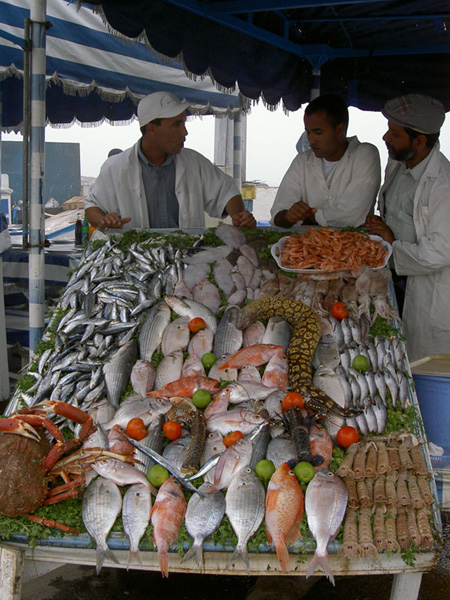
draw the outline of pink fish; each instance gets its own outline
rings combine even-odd
[[[250,464],[252,453],[252,442],[247,439],[240,439],[234,444],[226,449],[222,454],[216,466],[214,473],[214,485],[220,490],[227,488],[234,476]]]
[[[196,390],[203,389],[210,391],[212,393],[219,391],[218,385],[219,381],[211,378],[199,375],[183,377],[175,381],[170,383],[160,390],[155,390],[147,394],[148,397],[164,397],[169,398],[177,396],[187,397],[191,397]]]
[[[286,392],[288,387],[288,362],[286,356],[282,353],[275,353],[269,361],[265,369],[262,379],[262,383],[266,386],[271,387],[275,387],[282,391]]]
[[[142,397],[146,396],[147,392],[151,391],[155,381],[156,373],[155,367],[148,360],[138,360],[133,366],[130,377],[130,381],[134,392]]]
[[[281,568],[284,573],[288,572],[290,559],[287,545],[292,543],[301,537],[299,527],[304,511],[304,496],[298,480],[287,462],[281,464],[273,474],[268,485],[266,499],[266,512],[265,516],[267,537],[269,544],[273,542]]]
[[[186,510],[186,501],[180,483],[173,477],[169,477],[160,487],[150,514],[151,520],[153,527],[153,541],[157,549],[161,573],[163,577],[168,577],[168,550],[170,545],[176,542],[179,530],[183,520]]]
[[[333,451],[333,442],[328,432],[325,427],[319,427],[313,423],[309,430],[309,432],[311,451],[314,456],[319,455],[323,457],[324,461],[315,467],[316,472],[324,468],[327,469],[331,460]]]
[[[205,409],[203,414],[205,421],[206,421],[214,415],[224,413],[227,411],[230,400],[230,390],[227,386],[215,395],[212,401]]]
[[[246,365],[260,366],[266,364],[275,353],[283,352],[283,346],[270,344],[256,344],[241,349],[232,356],[219,367],[220,370],[230,367],[235,368],[240,368]]]
[[[224,413],[215,414],[209,418],[206,424],[206,428],[208,432],[213,431],[217,431],[224,435],[230,432],[239,430],[245,435],[249,433],[258,425],[265,421],[264,417],[253,411],[248,409],[233,409],[227,411]]]
[[[208,327],[204,329],[197,332],[191,339],[188,345],[188,350],[189,354],[196,354],[200,359],[205,353],[212,352],[214,335],[211,329]]]

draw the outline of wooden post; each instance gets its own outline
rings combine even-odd
[[[0,544],[0,600],[20,600],[21,596],[23,571],[24,571],[24,552],[19,549],[10,547],[4,544]]]

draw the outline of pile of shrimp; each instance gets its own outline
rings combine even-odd
[[[372,240],[368,235],[353,231],[342,231],[324,227],[320,228],[314,228],[310,227],[306,233],[300,234],[292,234],[286,241],[285,245],[280,251],[281,264],[287,267],[297,269],[315,269],[327,272],[339,271],[347,269],[354,269],[361,266],[366,265],[372,268],[380,267],[384,265],[388,252],[379,240]]]

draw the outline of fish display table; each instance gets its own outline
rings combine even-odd
[[[155,353],[176,335],[164,337],[164,333],[174,324],[180,327],[184,316],[185,324],[202,315],[189,316],[190,311],[183,315],[184,306],[177,301],[183,293],[186,299],[191,293],[194,304],[196,296],[206,305],[217,305],[205,318],[211,319],[208,325],[215,336],[214,342],[218,344],[218,320],[213,314],[218,314],[220,306],[237,305],[241,306],[240,317],[245,311],[250,312],[252,307],[259,307],[261,320],[268,321],[272,314],[290,324],[293,330],[286,345],[288,355],[292,357],[292,347],[299,348],[295,344],[303,343],[303,355],[297,352],[298,362],[303,361],[295,376],[290,371],[289,388],[301,379],[313,396],[315,410],[336,410],[336,404],[328,402],[330,396],[312,380],[313,355],[318,347],[318,342],[309,342],[315,336],[320,339],[320,320],[314,313],[328,314],[324,307],[326,291],[323,283],[327,279],[317,276],[312,290],[304,273],[299,277],[269,269],[270,254],[264,236],[271,235],[270,231],[259,234],[263,237],[257,248],[262,251],[258,257],[255,249],[242,241],[232,247],[226,245],[196,249],[194,244],[202,242],[203,234],[182,243],[178,249],[172,246],[173,236],[165,245],[158,241],[158,247],[146,248],[147,241],[141,232],[125,250],[123,240],[108,240],[104,246],[98,248],[90,247],[80,263],[79,270],[73,274],[59,304],[58,344],[60,348],[67,346],[67,357],[52,346],[51,332],[45,337],[47,347],[35,365],[42,377],[32,378],[33,389],[40,399],[54,396],[58,372],[68,372],[64,377],[66,388],[58,391],[68,401],[74,396],[78,407],[87,411],[97,407],[96,402],[109,403],[115,411],[128,383],[132,381],[131,366],[137,362],[137,344],[133,334],[139,334],[140,361],[149,363]],[[389,546],[375,547],[373,540],[363,549],[360,530],[355,541],[358,550],[352,559],[349,550],[345,551],[345,524],[343,542],[331,541],[328,545],[328,555],[331,572],[336,576],[393,574],[394,578],[390,600],[417,600],[419,592],[422,573],[433,569],[437,561],[442,530],[438,508],[431,495],[437,498],[435,482],[432,478],[429,483],[428,499],[419,506],[411,503],[411,512],[419,515],[419,510],[433,521],[433,533],[422,535],[424,542],[406,561],[393,532],[394,552],[389,552]],[[1,547],[1,566],[0,597],[5,600],[15,600],[20,598],[21,579],[31,578],[64,564],[97,565],[97,571],[103,566],[127,569],[129,557],[129,538],[114,531],[107,537],[107,544],[113,555],[105,553],[99,562],[99,542],[96,550],[89,534],[67,534],[39,540],[30,548],[28,538],[21,535],[12,535]],[[249,574],[260,576],[283,575],[279,560],[272,545],[259,546],[258,550],[248,549],[249,570],[241,560],[229,561],[235,548],[214,544],[208,540],[203,545],[202,568],[196,567],[196,562],[191,559],[181,563],[181,558],[172,545],[168,560],[168,572],[222,574],[244,576]],[[399,376],[394,391],[391,368],[395,373],[393,349],[391,357],[383,342],[383,352],[369,359],[380,362],[374,370],[379,375],[377,389],[370,390],[367,381],[365,385],[365,399],[379,400],[387,393],[381,366],[386,368],[386,378],[390,377],[390,397],[395,396],[400,412],[406,405],[416,408],[415,419],[418,426],[415,434],[419,440],[412,445],[423,454],[424,463],[421,471],[417,470],[417,474],[425,480],[432,471],[431,463],[426,444],[420,450],[420,445],[426,441],[420,431],[420,412],[416,396],[411,383],[412,379],[406,355],[401,349]],[[373,299],[375,315],[386,315],[387,320],[395,311],[391,310],[395,303],[392,287],[388,288],[390,298],[384,297],[380,288],[387,288],[382,275],[377,277],[377,291],[372,294],[363,285],[370,285],[371,273],[366,273],[368,279],[364,282],[360,280],[360,289],[356,291],[356,285],[353,280],[354,293],[358,292],[360,296],[348,297],[348,304],[352,303],[356,315],[359,309],[370,316],[370,306]],[[283,574],[302,577],[306,575],[316,548],[316,541],[310,536],[289,545],[289,562]],[[169,387],[183,379],[180,375],[150,392],[153,384],[139,395],[136,389],[141,381],[134,380],[133,389],[140,399],[158,397],[161,405],[169,402],[169,398],[181,396],[193,397],[183,388]],[[133,568],[153,571],[162,571],[161,557],[156,550],[151,550],[143,543],[140,554],[143,563]],[[33,407],[33,396],[17,388],[11,403],[13,413],[24,403]],[[228,415],[228,401],[239,403],[248,398],[231,399],[231,388],[237,376],[237,366],[230,361],[228,369],[236,368],[236,375],[226,383],[230,396],[222,413]],[[348,347],[365,349],[364,344],[358,345],[361,332],[357,326],[351,333],[349,327],[345,336],[353,336]],[[118,379],[113,378],[116,372],[124,373],[122,359],[130,347],[130,364],[127,374]],[[365,428],[369,426],[369,417],[373,420],[375,414],[370,403],[364,407]],[[341,357],[337,351],[336,364],[351,361],[350,352],[342,347]],[[384,434],[384,426],[377,430],[378,423],[372,423],[367,433]],[[398,501],[399,511],[406,522],[406,502]],[[398,504],[394,494],[394,500],[384,503],[384,509],[388,511]],[[80,353],[71,349],[73,344],[86,345],[86,352]],[[184,350],[189,348],[193,338],[188,330]],[[287,366],[285,372],[286,378],[284,390],[280,387],[277,391],[283,398],[287,388]],[[362,407],[355,412],[346,412],[348,419],[364,412]],[[160,353],[158,366],[171,351],[167,350]],[[262,362],[244,363],[239,366],[252,364],[260,367],[268,363],[268,359]],[[202,266],[199,276],[196,269],[192,267],[197,259]],[[266,388],[270,388],[269,371],[265,368]],[[329,347],[321,349],[325,358],[330,359]],[[227,258],[234,253],[235,264],[233,269]],[[346,498],[342,515],[348,507],[355,508]],[[108,346],[104,351],[107,358],[103,359],[104,338],[108,338]],[[395,440],[395,449],[400,450],[402,443],[399,438]],[[343,413],[338,411],[336,415],[341,419],[341,426],[345,422]],[[110,415],[101,425],[112,424],[113,419]],[[346,479],[344,475],[328,473],[336,479]],[[160,322],[158,335],[154,331],[154,322]],[[236,327],[234,337],[242,336],[242,331]],[[282,347],[272,342],[266,341],[265,346]],[[216,355],[222,358],[226,351],[216,350]],[[210,417],[200,417],[200,421],[204,418],[207,430]],[[229,344],[233,336],[221,336]],[[264,513],[264,501],[256,507]],[[77,376],[82,380],[83,389],[78,387]],[[376,474],[384,476],[386,470],[379,469]],[[320,362],[314,367],[317,372],[324,363]],[[215,381],[209,372],[208,385]],[[357,393],[362,395],[363,385],[362,381]],[[331,367],[328,376],[333,378],[335,374]],[[282,409],[280,399],[278,405],[278,416]],[[115,513],[109,532],[119,512]],[[220,288],[221,295],[217,289],[211,293],[213,286]],[[357,382],[358,373],[355,373],[353,385]],[[188,266],[184,269],[180,255]],[[397,323],[396,331],[401,331],[401,324]],[[373,500],[373,504],[380,505],[380,500]],[[266,532],[269,530],[266,511]],[[88,354],[92,363],[84,360]],[[41,379],[47,382],[39,388]],[[262,423],[267,418],[258,415]],[[232,488],[230,482],[222,488]],[[339,293],[344,297],[344,291],[342,286]],[[285,460],[280,463],[288,470]],[[256,415],[256,407],[249,411]],[[235,348],[230,355],[240,352]],[[415,473],[411,462],[410,473]],[[409,549],[410,542],[402,547]],[[300,520],[294,522],[298,529]],[[330,418],[330,430],[334,426]],[[225,269],[227,278],[222,278]],[[274,311],[281,309],[282,315]],[[193,414],[198,416],[199,412],[194,410]],[[182,545],[185,552],[189,547]],[[250,385],[242,383],[241,388]],[[376,447],[370,441],[366,444]],[[297,489],[300,483],[295,479]],[[338,552],[342,546],[345,552]],[[230,237],[230,245],[235,243]],[[263,299],[258,305],[258,297]],[[282,379],[283,372],[277,374]],[[161,315],[157,312],[162,306]],[[368,519],[371,534],[370,516]],[[406,479],[402,480],[406,488]],[[96,312],[101,305],[101,312]],[[50,375],[55,376],[50,382]],[[147,296],[137,290],[146,292]],[[221,416],[220,412],[213,417]],[[195,434],[189,431],[192,438]],[[42,488],[42,477],[39,481]],[[117,485],[128,485],[132,482]],[[191,354],[197,353],[189,349]],[[400,427],[392,431],[398,432]],[[400,473],[400,465],[396,468]],[[252,534],[258,530],[259,524]],[[362,502],[356,509],[363,506]],[[84,519],[84,525],[89,529]]]

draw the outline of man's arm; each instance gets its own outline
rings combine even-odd
[[[311,225],[316,224],[314,214],[317,212],[315,208],[312,208],[302,201],[294,203],[288,210],[283,210],[277,213],[274,218],[274,224],[279,227],[285,228],[289,228],[299,221],[302,221],[302,223]]]
[[[252,213],[246,210],[241,196],[239,195],[233,197],[227,202],[226,207],[226,211],[231,218],[233,225],[240,227],[248,227],[252,228],[256,227],[256,221]]]
[[[130,222],[131,218],[122,218],[115,213],[110,213],[106,214],[103,210],[97,207],[90,207],[85,209],[85,215],[87,219],[91,225],[97,228],[120,228],[126,223]]]

